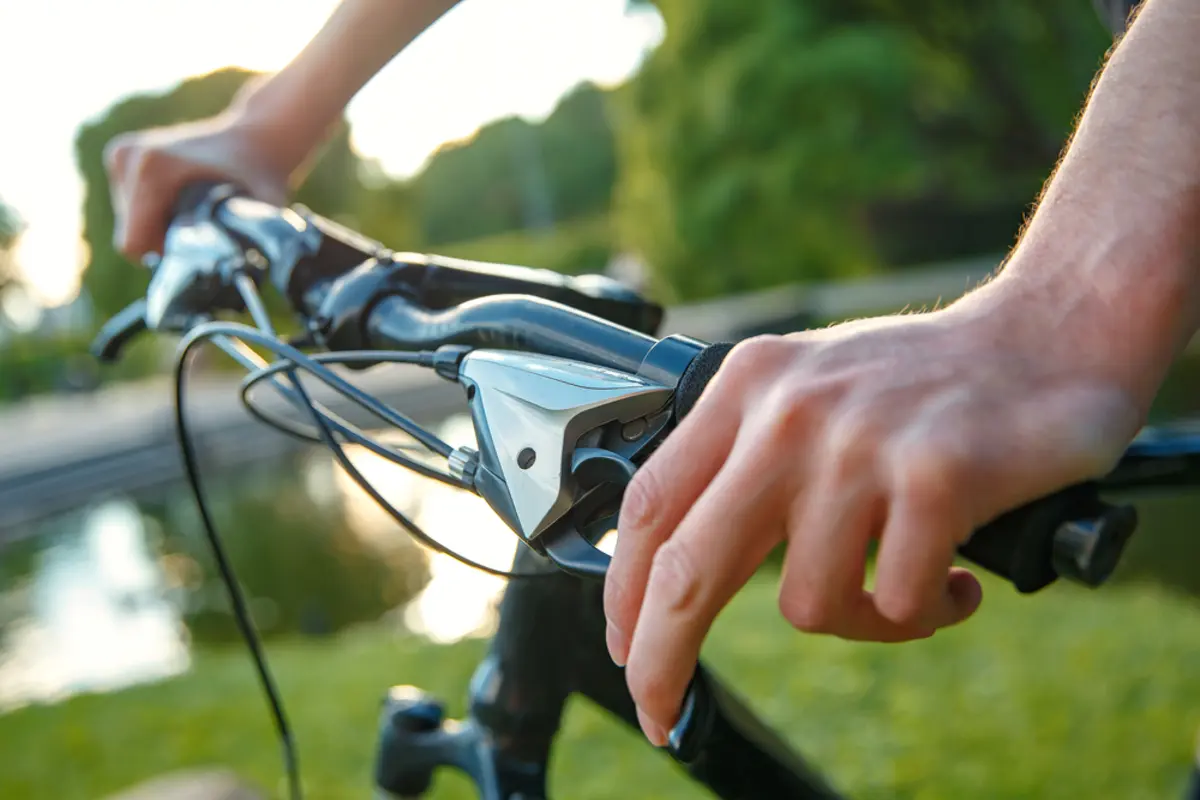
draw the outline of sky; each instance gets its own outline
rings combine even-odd
[[[27,225],[16,257],[44,303],[61,303],[76,294],[84,253],[80,239],[82,188],[73,158],[73,139],[78,126],[130,93],[166,90],[183,79],[230,65],[269,72],[280,68],[304,46],[338,4],[331,0],[0,0],[0,77],[3,87],[5,118],[0,149],[0,198],[16,209]],[[654,12],[628,13],[625,0],[464,0],[402,53],[358,94],[347,109],[357,151],[398,177],[413,174],[440,144],[465,138],[487,122],[512,113],[538,119],[548,114],[561,96],[584,79],[612,85],[631,75],[662,34],[661,21]]]

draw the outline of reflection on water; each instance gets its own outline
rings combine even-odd
[[[172,501],[140,506],[121,499],[55,520],[36,541],[38,546],[26,566],[9,551],[0,554],[0,615],[0,710],[31,702],[53,702],[78,692],[103,691],[175,675],[189,668],[191,642],[211,638],[212,616],[228,629],[228,609],[223,597],[197,576],[200,560],[174,540],[198,542],[179,531],[195,524],[194,510],[178,492]],[[289,594],[298,584],[320,583],[322,574],[294,580],[307,563],[292,551],[314,544],[297,533],[304,518],[316,519],[319,532],[326,529],[317,509],[336,508],[344,523],[329,535],[357,540],[332,544],[352,584],[362,571],[362,556],[424,558],[427,579],[415,597],[390,613],[382,606],[374,616],[394,617],[405,627],[440,643],[490,634],[504,580],[465,566],[448,556],[408,546],[406,534],[324,454],[308,460],[297,488],[293,470],[271,467],[277,482],[291,479],[291,493],[275,490],[279,502],[264,506],[253,492],[254,481],[233,475],[229,492],[211,491],[215,515],[230,520],[261,514],[235,532],[218,523],[251,596],[257,623],[265,629],[299,599]],[[444,545],[492,568],[509,568],[517,539],[479,498],[416,476],[359,449],[350,458],[388,500]],[[438,435],[455,445],[473,443],[470,419],[458,416],[445,422]],[[338,626],[326,613],[323,629],[302,618],[297,630],[318,633]],[[318,589],[354,593],[334,582]],[[370,613],[359,597],[356,614]],[[312,507],[295,508],[294,495]],[[275,572],[274,583],[257,574]]]
[[[23,615],[6,633],[6,646],[0,654],[0,709],[32,701],[49,702],[77,692],[110,690],[131,684],[167,677],[185,670],[190,662],[185,632],[178,610],[162,600],[162,574],[151,557],[137,508],[128,502],[113,501],[80,516],[78,529],[61,537],[37,557],[36,574],[10,601],[25,606]]]
[[[420,477],[357,447],[351,455],[352,462],[389,502],[403,512],[411,513],[423,530],[443,546],[491,569],[509,570],[518,542],[517,538],[479,497]],[[404,608],[403,621],[407,628],[442,644],[468,637],[490,635],[494,627],[496,606],[506,581],[466,565],[446,554],[429,552],[430,583]],[[391,538],[397,535],[396,525],[379,506],[356,486],[350,477],[340,470],[335,472],[337,486],[352,500],[351,511],[362,530],[378,531]],[[474,446],[473,428],[468,416],[455,416],[446,421],[437,435],[455,446]]]

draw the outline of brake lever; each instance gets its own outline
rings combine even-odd
[[[113,363],[117,361],[125,347],[139,334],[147,330],[146,313],[146,299],[140,298],[129,305],[108,320],[97,333],[90,347],[91,354],[98,360],[105,363]]]
[[[215,296],[211,277],[200,270],[189,270],[172,251],[179,249],[194,250],[201,246],[212,248],[218,236],[213,230],[201,229],[204,235],[197,236],[195,223],[199,216],[210,212],[210,205],[232,194],[234,188],[203,181],[184,188],[167,220],[166,244],[163,255],[147,254],[142,264],[151,270],[151,279],[146,295],[134,301],[105,322],[93,339],[89,351],[101,363],[115,363],[131,341],[146,330],[170,328],[180,330],[199,316],[194,313],[182,313],[179,301],[200,288]],[[238,254],[230,247],[225,247],[221,255],[226,259]],[[225,292],[226,303],[232,293]]]
[[[628,458],[601,448],[578,448],[573,455],[571,473],[577,484],[586,492],[573,511],[549,529],[540,539],[545,554],[559,569],[582,578],[603,580],[611,563],[611,557],[586,537],[578,524],[578,520],[619,501],[637,468]],[[684,696],[678,721],[668,733],[666,749],[672,757],[683,763],[690,763],[705,746],[718,723],[717,699],[699,663]]]
[[[584,491],[584,495],[567,514],[542,535],[539,542],[547,558],[564,571],[582,578],[603,580],[612,559],[584,535],[578,522],[591,514],[602,505],[618,502],[636,470],[635,465],[628,459],[604,448],[576,448],[572,457],[571,474],[577,486]]]

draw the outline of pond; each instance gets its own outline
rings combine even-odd
[[[181,485],[149,499],[112,498],[48,521],[31,537],[6,550],[0,562],[0,712],[30,703],[54,702],[80,692],[106,691],[182,673],[190,667],[193,647],[238,642],[226,594],[212,563],[191,495]],[[325,451],[316,450],[224,475],[204,476],[216,526],[247,594],[256,624],[265,637],[293,634],[324,636],[355,624],[384,621],[441,643],[490,633],[504,582],[416,543],[345,474]],[[448,547],[491,567],[503,569],[510,565],[518,540],[478,498],[418,477],[363,451],[350,451],[353,462],[387,499]],[[454,444],[471,444],[471,424],[467,417],[452,417],[440,425],[439,436]]]

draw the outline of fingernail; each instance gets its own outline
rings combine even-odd
[[[615,664],[620,667],[624,667],[627,661],[628,655],[628,641],[623,632],[609,621],[606,627],[606,643],[610,656]]]
[[[639,708],[637,714],[641,727],[648,740],[656,747],[664,747],[667,742],[666,734],[663,729],[652,720]]]
[[[974,576],[968,574],[961,577],[957,575],[949,582],[948,589],[957,610],[962,617],[970,616],[978,609],[982,601],[982,587]]]

